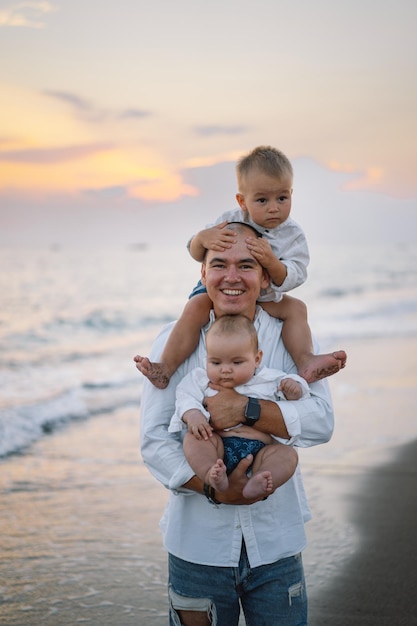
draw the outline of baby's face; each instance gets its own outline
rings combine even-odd
[[[268,175],[256,170],[252,170],[245,177],[241,184],[241,190],[236,196],[242,210],[247,210],[253,221],[260,226],[267,229],[271,229],[275,228],[284,222],[289,216],[291,209],[292,187],[292,179],[290,176],[280,179]]]
[[[207,375],[211,382],[222,387],[229,388],[233,388],[249,381],[254,374],[256,369],[260,364],[262,353],[254,350],[253,343],[249,335],[236,334],[227,337],[223,334],[208,335],[207,340]]]

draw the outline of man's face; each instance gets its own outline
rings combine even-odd
[[[217,317],[226,314],[242,314],[251,319],[255,317],[256,301],[262,288],[266,288],[269,284],[269,277],[258,262],[251,254],[246,245],[245,239],[254,234],[251,230],[245,229],[238,234],[236,243],[223,252],[208,250],[205,262],[202,267],[202,282],[207,287],[207,292],[213,303],[215,313]]]

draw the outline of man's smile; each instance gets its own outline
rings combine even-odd
[[[236,296],[242,295],[244,292],[243,290],[235,289],[223,289],[222,291],[225,295]]]

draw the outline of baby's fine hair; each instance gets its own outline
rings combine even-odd
[[[249,336],[253,346],[254,352],[258,352],[258,335],[253,323],[250,319],[240,314],[235,315],[231,314],[227,314],[220,317],[215,320],[207,332],[206,338],[210,336],[210,334],[224,335],[228,337],[232,335],[239,335],[240,337],[245,334]]]
[[[281,151],[270,146],[258,146],[247,154],[242,156],[238,161],[236,167],[237,178],[239,186],[245,177],[251,170],[256,169],[267,175],[281,179],[290,176],[291,180],[293,179],[293,168],[290,161]]]

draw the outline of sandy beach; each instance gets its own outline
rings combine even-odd
[[[100,626],[167,625],[166,562],[158,525],[167,494],[142,465],[138,452],[139,410],[131,407],[116,414],[100,416],[68,426],[35,444],[30,450],[2,461],[0,465],[0,623],[9,626],[60,626],[84,623]],[[303,451],[300,455],[306,487],[314,518],[307,526],[309,542],[304,557],[310,600],[310,626],[388,625],[417,624],[417,556],[414,536],[417,502],[417,428],[414,420],[417,395],[417,338],[360,342],[345,345],[350,358],[347,369],[331,379],[337,426],[331,444]]]

